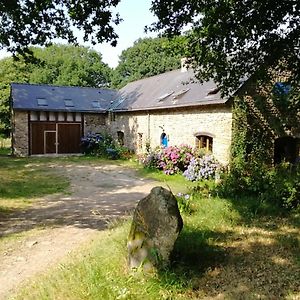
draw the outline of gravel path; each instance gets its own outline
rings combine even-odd
[[[56,264],[64,257],[83,243],[91,239],[97,230],[103,230],[112,219],[121,217],[132,211],[138,201],[149,193],[155,182],[137,177],[134,170],[115,165],[98,165],[71,163],[66,165],[50,164],[49,168],[68,177],[71,182],[71,192],[66,195],[53,195],[46,197],[27,210],[11,215],[7,218],[0,221],[0,236],[6,236],[12,233],[22,232],[37,228],[43,228],[39,234],[17,241],[14,246],[0,252],[0,299],[6,299],[25,281],[38,273],[46,270],[51,266]]]

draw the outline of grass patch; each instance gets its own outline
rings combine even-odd
[[[150,169],[144,168],[140,165],[137,166],[138,174],[142,177],[143,177],[155,180],[163,183],[170,187],[171,191],[175,194],[179,192],[186,192],[190,190],[192,188],[198,185],[199,183],[192,182],[187,180],[186,178],[181,175],[183,174],[167,175],[162,172],[162,171],[154,169]]]
[[[100,232],[97,238],[74,256],[44,277],[38,279],[19,293],[15,299],[153,299],[201,299],[206,297],[210,299],[268,299],[277,298],[296,299],[300,294],[298,282],[300,266],[297,260],[299,249],[299,232],[290,219],[258,217],[251,226],[244,224],[243,218],[231,202],[217,198],[208,198],[196,197],[193,202],[194,213],[190,215],[184,215],[184,228],[176,243],[172,258],[172,262],[169,268],[156,274],[142,277],[130,274],[126,268],[126,240],[129,230],[129,221],[118,227],[104,232]],[[298,222],[298,217],[294,216]]]
[[[300,239],[299,230],[300,218],[297,214],[286,216],[252,199],[231,200],[214,197],[200,188],[200,192],[194,195],[191,201],[191,213],[183,214],[184,227],[176,243],[169,268],[152,275],[144,276],[129,273],[126,267],[126,259],[127,255],[126,240],[131,223],[127,222],[115,228],[101,232],[92,242],[66,260],[46,275],[40,276],[18,293],[14,299],[150,299],[298,299],[300,295],[300,270],[299,247]],[[191,189],[194,185],[186,186],[178,176],[167,176],[157,172],[139,171],[147,177],[165,182],[176,191],[183,192],[183,188]]]
[[[22,208],[27,206],[31,203],[33,199],[46,195],[65,191],[69,184],[67,179],[54,173],[50,168],[47,168],[47,160],[41,163],[41,160],[29,159],[22,158],[0,157],[0,212],[4,213],[9,211],[11,209]]]
[[[8,139],[1,138],[0,136],[0,156],[7,156],[11,154],[11,140],[7,138]]]

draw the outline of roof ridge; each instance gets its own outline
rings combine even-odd
[[[122,88],[120,90],[127,86],[128,85],[132,83],[144,81],[149,80],[156,77],[162,76],[166,76],[171,73],[173,72],[174,73],[179,71],[179,73],[183,73],[190,72],[188,71],[193,69],[189,69],[189,70],[185,72],[181,72],[181,68],[177,68],[179,69],[176,69],[164,72],[165,73],[161,73],[147,77],[146,77],[132,81],[129,82]]]
[[[23,85],[40,86],[56,87],[59,88],[72,88],[89,89],[98,89],[105,90],[118,91],[117,89],[105,88],[96,87],[80,86],[74,86],[60,85],[52,84],[34,83],[27,83],[11,82],[11,86],[13,84]]]

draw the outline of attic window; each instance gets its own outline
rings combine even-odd
[[[183,89],[179,91],[173,95],[173,99],[179,98],[181,96],[189,91],[191,89],[187,88],[189,89]]]
[[[214,88],[208,91],[207,96],[212,95],[218,94],[217,93],[221,90],[219,89],[221,88],[218,87]]]
[[[112,101],[111,103],[110,110],[116,109],[120,104],[126,100],[126,98],[122,96],[123,97],[118,98],[116,101]]]
[[[92,107],[95,108],[101,108],[100,103],[100,102],[96,100],[97,101],[92,101]]]
[[[174,91],[170,91],[172,92],[169,92],[157,98],[158,101],[162,101],[166,99],[168,97],[174,93]]]
[[[37,98],[37,105],[40,106],[48,106],[47,100],[44,98]]]
[[[74,107],[74,104],[72,100],[70,99],[65,99],[64,102],[66,107]]]

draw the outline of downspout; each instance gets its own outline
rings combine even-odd
[[[149,141],[150,139],[150,114],[148,110],[148,134],[147,132],[148,136],[149,137],[147,137]]]
[[[147,119],[147,128],[148,126],[147,131],[148,129],[147,136],[148,134],[147,139],[147,143],[145,143],[149,145],[149,150],[150,148],[150,144],[151,146],[150,141],[150,133],[151,135],[150,128],[150,114],[148,110]]]

